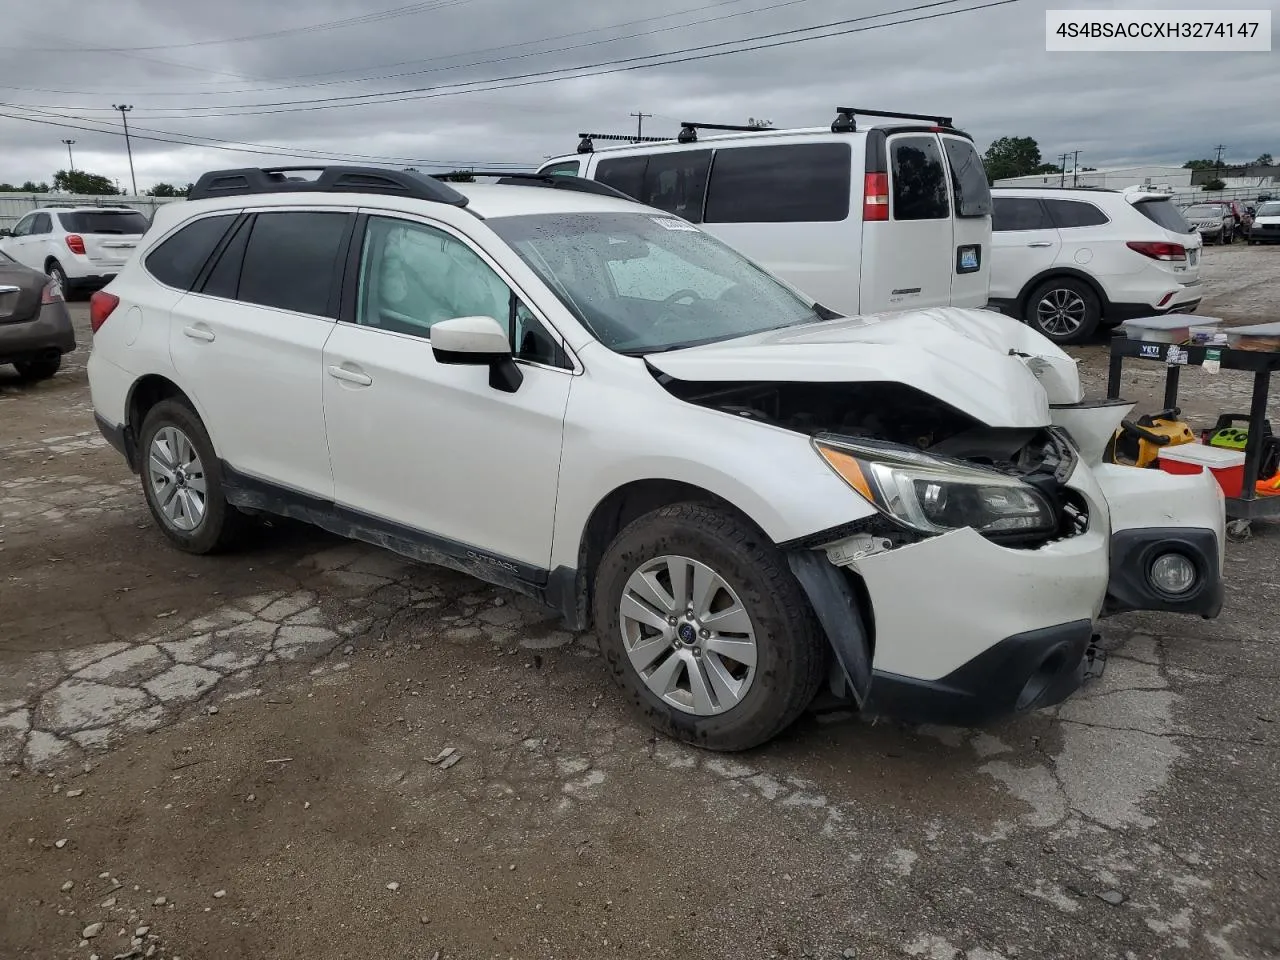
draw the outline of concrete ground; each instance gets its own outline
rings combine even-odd
[[[774,744],[742,756],[711,755],[656,737],[620,704],[590,636],[563,633],[544,610],[477,581],[282,522],[262,531],[253,547],[232,556],[194,559],[168,548],[152,525],[135,479],[93,430],[81,347],[54,381],[28,387],[0,372],[0,946],[1,958],[320,958],[839,957],[950,960],[1280,957],[1280,649],[1276,638],[1280,525],[1257,525],[1253,539],[1229,546],[1227,608],[1215,622],[1136,614],[1106,622],[1106,673],[1062,707],[978,730],[913,728],[838,714],[806,718]],[[1275,318],[1280,295],[1280,250],[1238,247],[1205,251],[1210,297],[1201,312],[1239,322]],[[1198,419],[1247,404],[1246,378],[1187,371],[1184,406]],[[1153,407],[1161,387],[1156,366],[1127,379],[1126,395]],[[1078,349],[1087,383],[1102,384],[1105,347]],[[76,304],[83,345],[89,343],[85,307]]]

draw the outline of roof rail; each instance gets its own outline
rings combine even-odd
[[[386,194],[465,207],[469,201],[464,195],[436,179],[414,171],[358,166],[292,166],[294,167],[244,168],[209,171],[202,175],[188,193],[188,200],[256,194],[305,192]],[[320,173],[313,179],[288,175],[303,171]]]
[[[499,185],[534,186],[561,189],[615,198],[635,202],[635,198],[601,182],[569,174],[535,173],[514,173],[507,171],[488,171],[466,170],[465,173],[473,177],[496,177]],[[441,173],[431,176],[442,179],[454,175]]]
[[[953,127],[952,117],[935,116],[857,108],[853,107],[837,107],[837,116],[831,125],[831,132],[836,133],[851,133],[857,130],[855,115],[895,119],[905,119],[925,121],[944,127]]]
[[[604,134],[593,133],[579,133],[580,142],[577,148],[577,153],[582,154],[594,152],[593,140],[620,141],[633,143],[648,142],[659,142],[670,141],[670,137],[647,137],[632,135]]]
[[[757,132],[772,129],[745,125],[732,125],[690,122],[681,122],[681,130],[676,139],[681,143],[688,143],[697,141],[697,131],[701,129],[744,132]]]

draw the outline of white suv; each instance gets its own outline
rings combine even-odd
[[[228,545],[251,512],[282,514],[521,591],[559,610],[573,630],[594,625],[613,673],[628,697],[663,731],[713,749],[744,749],[777,735],[808,705],[824,681],[866,710],[959,724],[1061,701],[1083,680],[1099,616],[1119,610],[1156,609],[1214,617],[1222,601],[1223,496],[1213,479],[1101,464],[1103,446],[1129,407],[1083,403],[1074,362],[1046,339],[992,311],[950,308],[847,319],[800,295],[697,227],[585,179],[529,175],[501,184],[453,186],[414,173],[334,166],[310,181],[258,169],[206,173],[187,202],[162,206],[136,257],[91,303],[90,388],[98,426],[136,472],[156,524],[178,548],[201,554]]]
[[[59,283],[67,296],[81,289],[101,287],[113,278],[133,252],[149,225],[146,215],[130,208],[99,206],[51,206],[37,209],[24,216],[7,235],[0,234],[0,250],[24,265],[45,273]]]
[[[1184,219],[1168,195],[1137,190],[1038,187],[993,189],[993,228],[990,305],[1024,321],[1057,343],[1076,343],[1088,339],[1100,325],[1113,326],[1133,317],[1194,312],[1204,295],[1200,279],[1201,236]]]

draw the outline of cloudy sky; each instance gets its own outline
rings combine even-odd
[[[48,180],[67,163],[62,139],[74,139],[75,166],[130,184],[116,104],[128,103],[138,189],[163,181],[183,183],[214,167],[367,157],[422,166],[531,165],[574,148],[578,131],[630,132],[643,111],[646,135],[673,135],[680,119],[735,123],[762,117],[780,127],[827,124],[837,104],[952,115],[984,147],[1004,134],[1036,137],[1046,160],[1079,148],[1081,164],[1097,166],[1209,156],[1220,142],[1228,160],[1251,160],[1265,151],[1280,156],[1280,42],[1271,53],[1045,53],[1045,9],[1214,7],[1184,0],[1013,0],[963,13],[996,0],[704,0],[424,0],[209,0],[121,0],[89,5],[81,0],[7,0],[0,58],[0,181]],[[1268,9],[1280,29],[1280,0],[1237,0],[1229,6]],[[783,40],[804,40],[750,52],[705,56]]]

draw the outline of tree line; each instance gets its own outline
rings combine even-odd
[[[125,191],[117,187],[114,181],[105,176],[84,171],[59,170],[54,175],[52,183],[27,180],[20,185],[0,181],[0,193],[13,192],[38,194],[56,191],[80,195],[111,196],[125,195]],[[145,191],[145,195],[156,197],[185,197],[192,184],[181,186],[162,182]]]
[[[1060,165],[1044,162],[1037,141],[1031,137],[1002,137],[991,143],[984,156],[984,165],[990,182],[1005,179],[1025,176],[1059,174],[1065,169]],[[1253,166],[1270,166],[1275,164],[1271,153],[1263,153],[1251,164],[1242,165],[1221,163],[1212,159],[1200,159],[1188,160],[1182,165],[1184,169],[1198,170],[1221,169],[1223,174]],[[1089,171],[1096,168],[1081,166],[1080,171]]]

